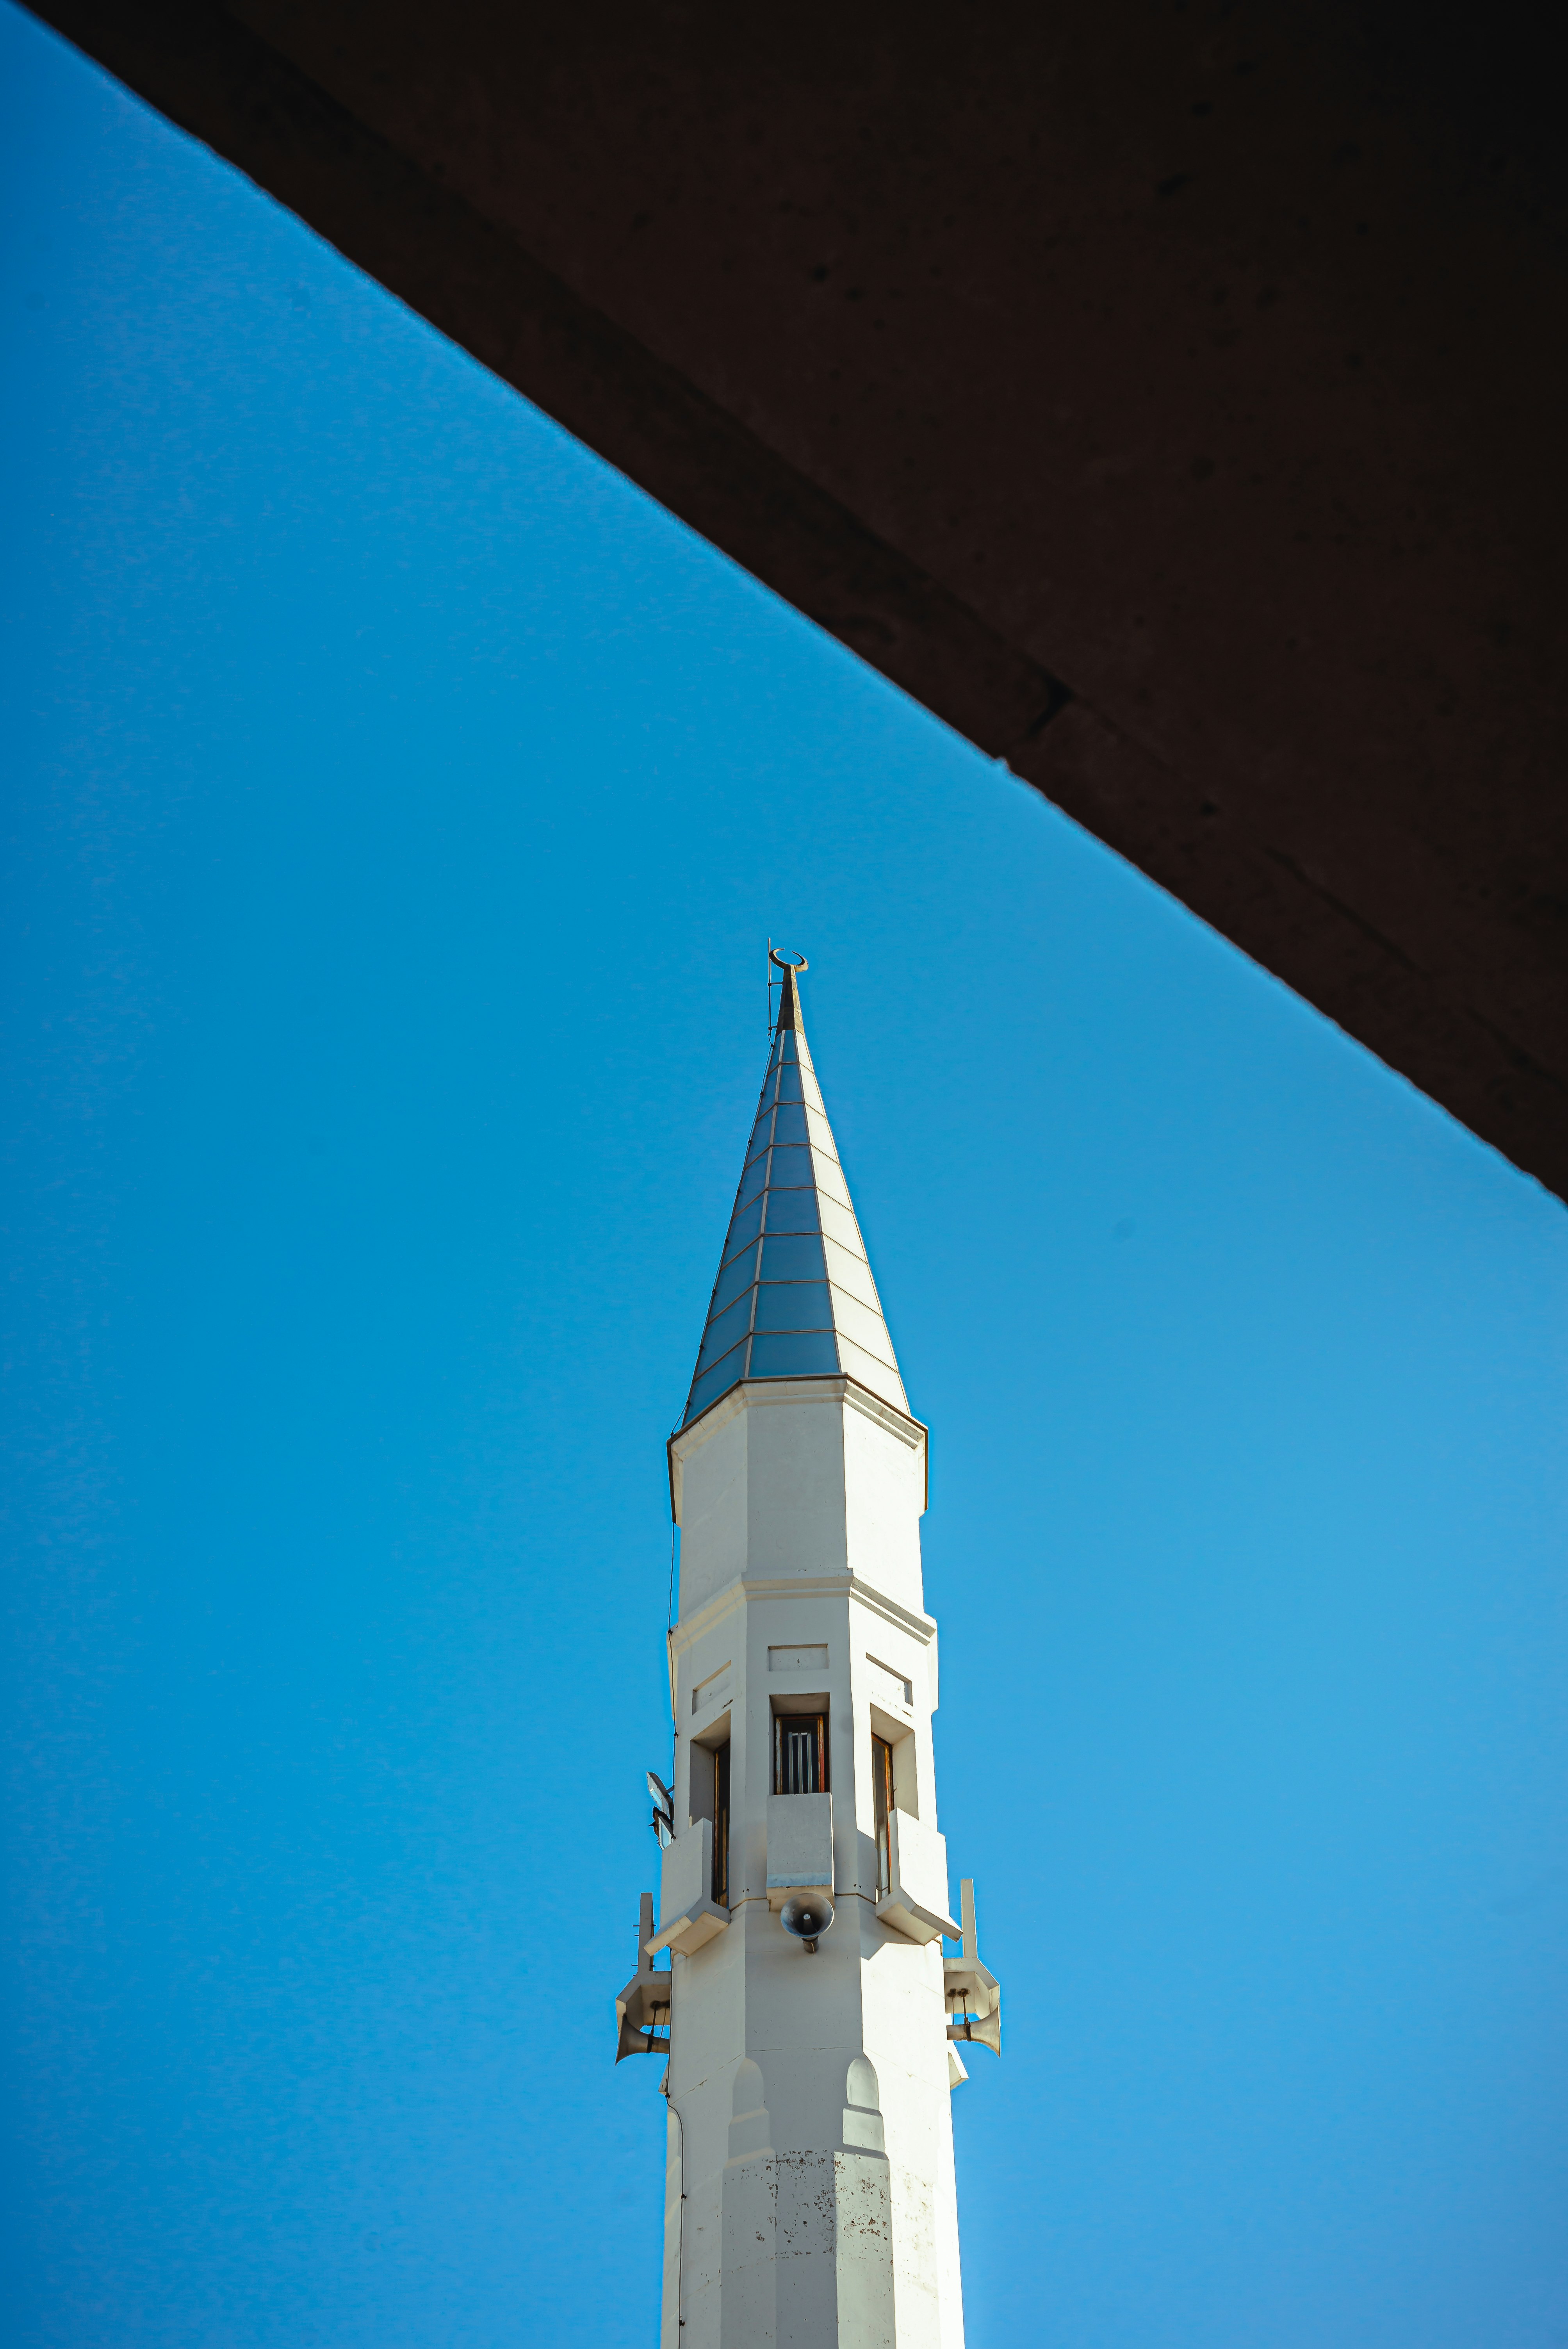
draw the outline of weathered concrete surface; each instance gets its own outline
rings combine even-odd
[[[1143,868],[1527,1169],[1568,1191],[1568,825],[1564,814],[1564,162],[1553,119],[1553,12],[1272,0],[789,10],[602,0],[548,13],[488,0],[49,0],[42,14],[758,575]]]

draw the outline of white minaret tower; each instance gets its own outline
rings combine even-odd
[[[955,2041],[999,2044],[999,1991],[976,1957],[972,1889],[965,1884],[963,1930],[950,1914],[945,1844],[938,1829],[931,1719],[937,1703],[936,1624],[923,1609],[919,1523],[925,1506],[926,1429],[911,1415],[801,1026],[795,968],[774,956],[784,978],[771,1053],[686,1413],[668,1446],[673,1507],[682,1536],[679,1619],[667,1637],[676,1742],[672,1788],[654,1785],[664,1857],[657,1930],[645,1897],[637,1972],[619,1998],[620,2054],[665,2053],[668,2137],[662,2349],[961,2349],[963,2325],[950,2094],[966,2075]]]

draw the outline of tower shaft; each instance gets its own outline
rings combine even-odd
[[[666,2247],[665,2349],[958,2349],[963,2332],[949,2091],[952,2081],[940,1933],[946,1911],[945,1852],[937,1832],[931,1719],[936,1694],[935,1625],[922,1606],[918,1521],[924,1504],[925,1431],[844,1377],[742,1384],[672,1443],[672,1470],[682,1537],[682,1609],[670,1640],[677,1839],[665,1854],[660,1935],[671,1934],[670,2197],[684,2197]],[[781,1927],[782,1903],[801,1888],[829,1891],[836,1913],[813,1954]]]

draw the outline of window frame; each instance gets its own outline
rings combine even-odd
[[[891,1891],[891,1813],[895,1806],[893,1743],[873,1729],[872,1733],[872,1757],[873,1829],[876,1848],[877,1887],[879,1897]]]
[[[711,1899],[717,1907],[729,1908],[730,1781],[731,1740],[727,1738],[723,1744],[711,1749],[713,1768],[712,1878]]]
[[[776,1713],[774,1720],[774,1792],[779,1795],[796,1793],[819,1793],[830,1791],[828,1765],[827,1714],[824,1710],[799,1713]],[[789,1787],[785,1785],[786,1736],[789,1732],[800,1730],[809,1726],[814,1733],[814,1753],[816,1785],[810,1788]]]

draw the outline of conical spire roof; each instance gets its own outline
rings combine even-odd
[[[781,1002],[767,1071],[683,1423],[687,1425],[742,1380],[845,1374],[903,1413],[909,1408],[804,1034],[794,971],[784,966]]]

